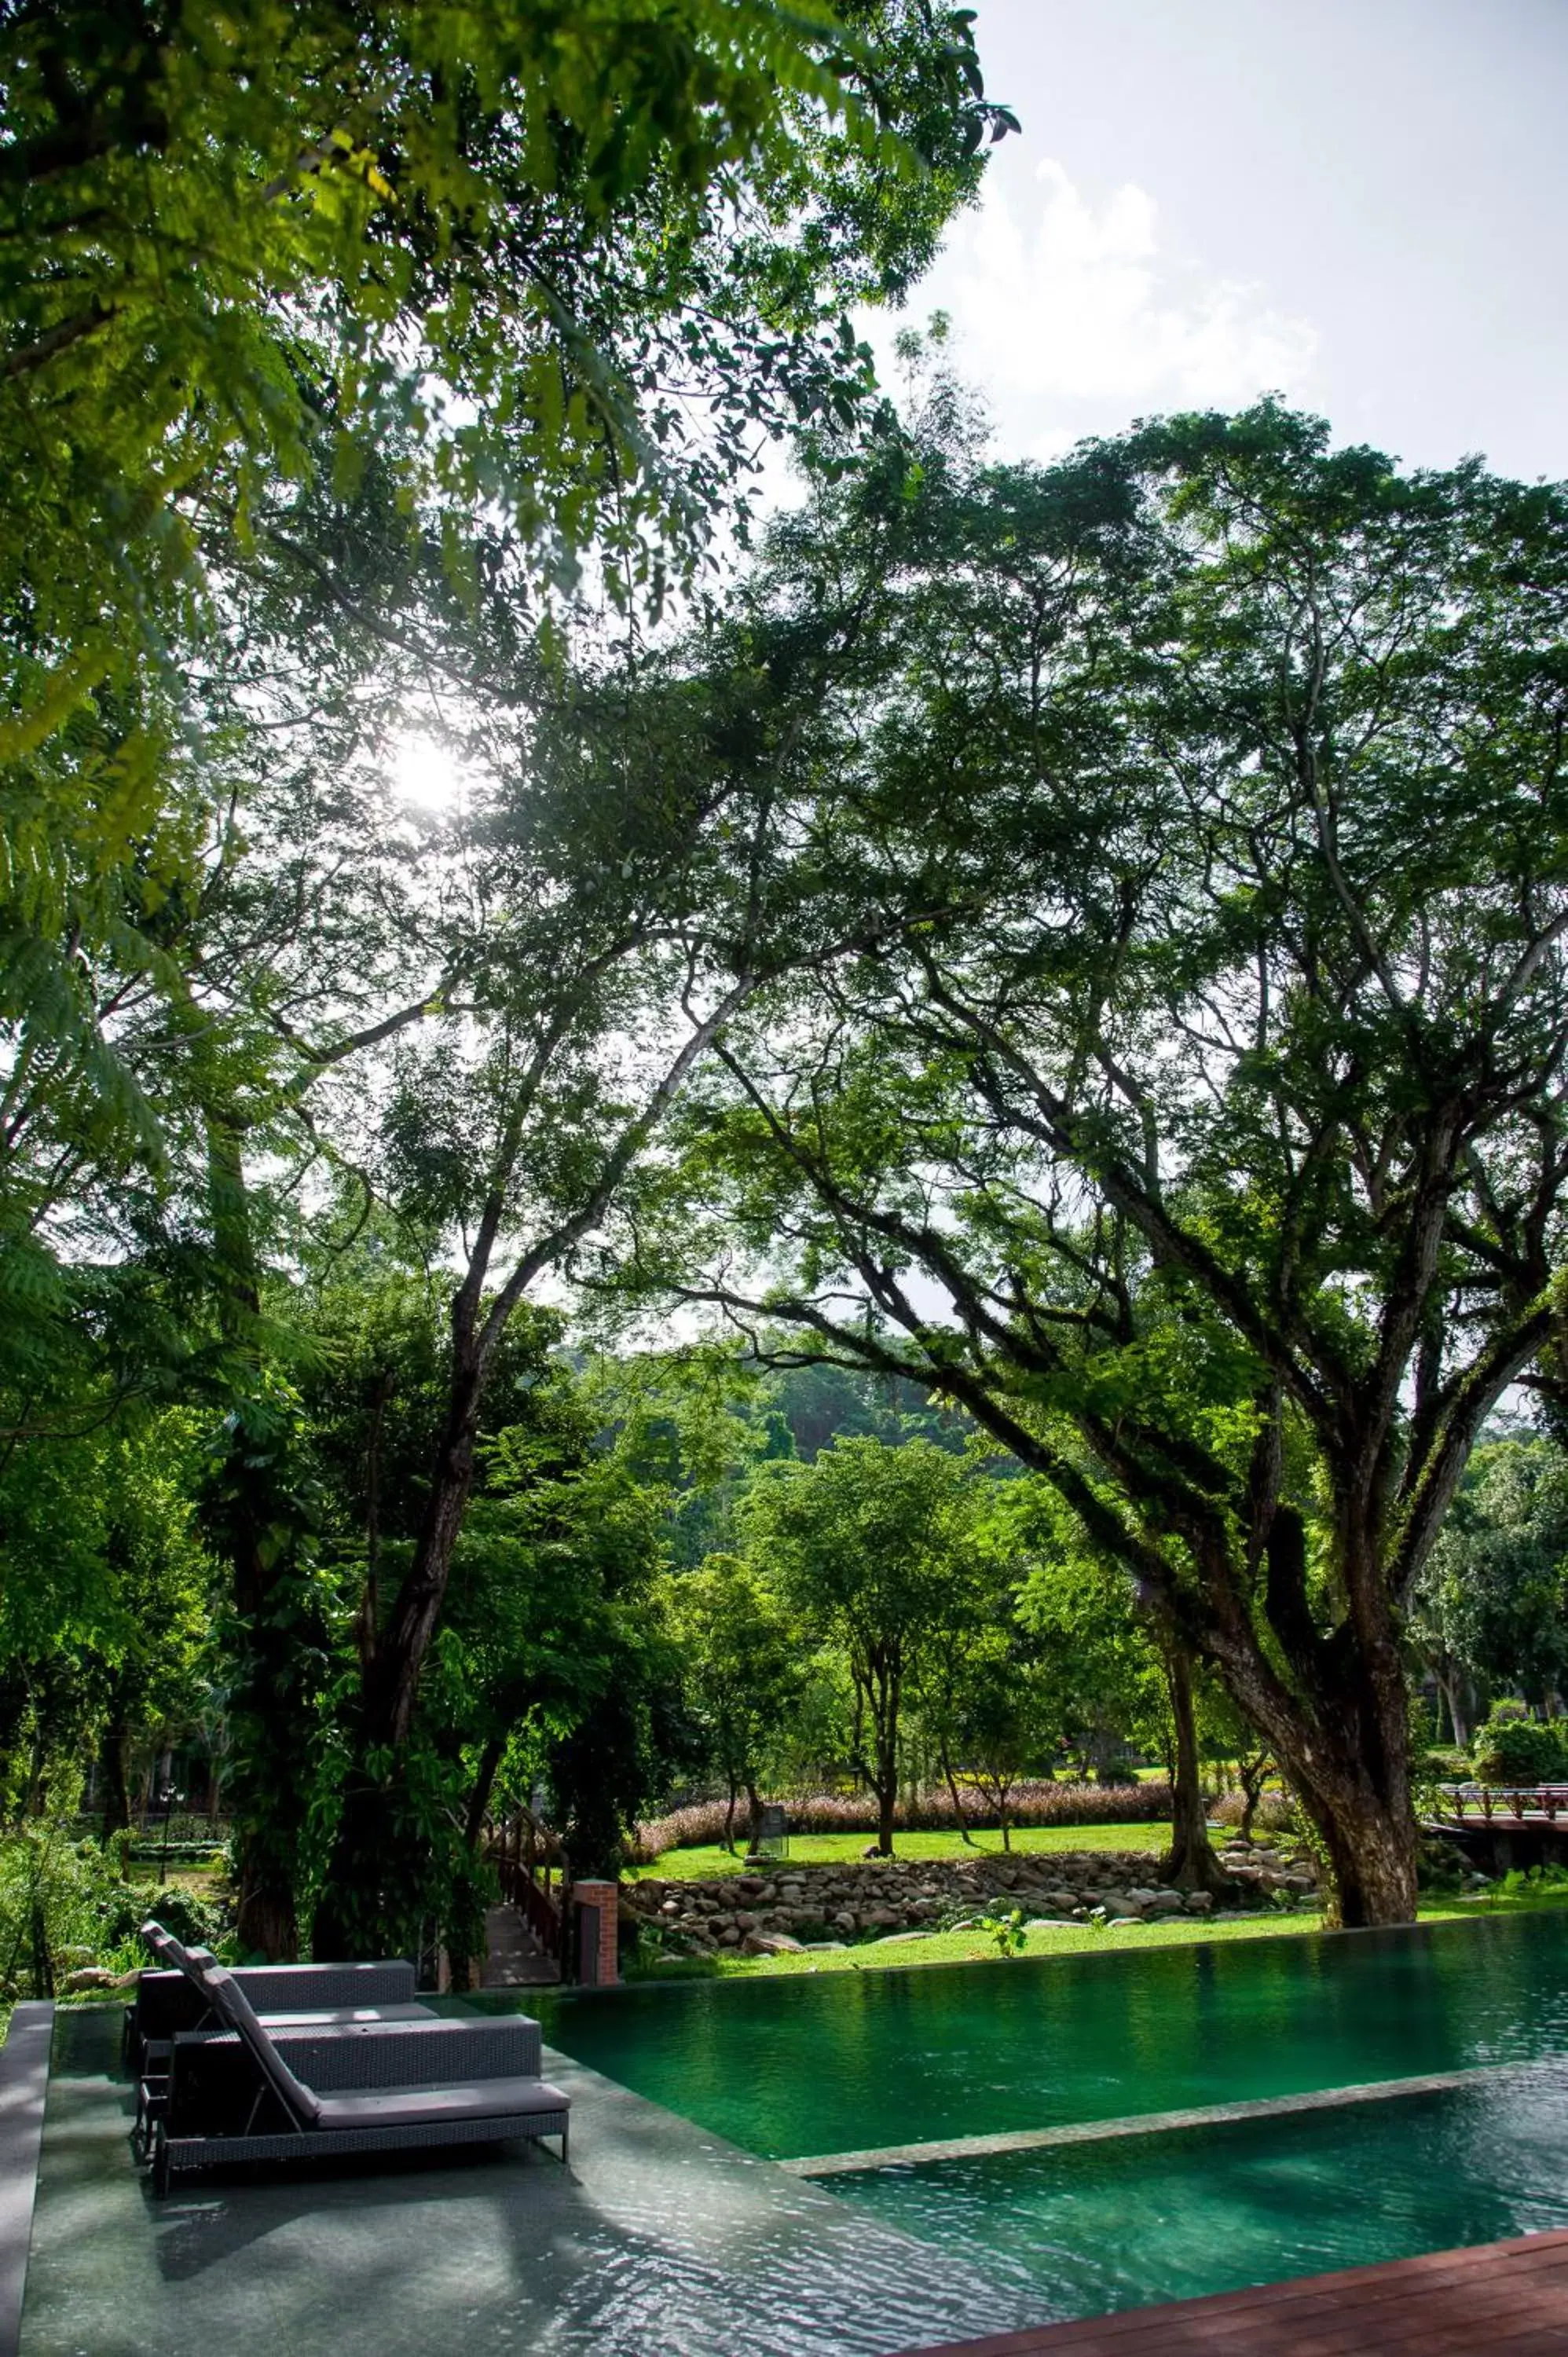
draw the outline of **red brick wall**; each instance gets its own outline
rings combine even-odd
[[[597,1986],[611,1986],[618,1980],[618,1889],[615,1882],[607,1880],[577,1880],[573,1887],[574,1907],[580,1904],[596,1907],[599,1915]]]

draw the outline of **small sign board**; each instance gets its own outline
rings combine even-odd
[[[758,1812],[751,1846],[751,1855],[779,1857],[788,1856],[788,1813],[780,1803],[764,1803]]]

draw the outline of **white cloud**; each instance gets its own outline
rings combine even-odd
[[[959,367],[990,393],[1006,439],[1025,439],[1044,457],[1080,432],[1115,430],[1135,414],[1176,406],[1238,406],[1269,389],[1301,396],[1310,377],[1317,337],[1310,323],[1274,307],[1265,289],[1169,250],[1154,198],[1133,182],[1118,187],[1098,208],[1074,183],[1060,163],[1048,159],[1036,168],[1041,199],[1024,220],[998,174],[992,175],[981,209],[956,224],[940,263],[917,294],[918,312],[944,307],[954,320]]]

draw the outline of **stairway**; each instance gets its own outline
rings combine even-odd
[[[544,1953],[517,1908],[502,1903],[487,1910],[487,1953],[479,1983],[484,1989],[499,1989],[556,1985],[561,1978],[556,1958]]]

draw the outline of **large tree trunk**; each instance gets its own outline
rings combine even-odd
[[[1176,1888],[1221,1894],[1230,1885],[1208,1840],[1189,1655],[1178,1645],[1166,1646],[1165,1665],[1175,1733],[1175,1770],[1173,1778],[1173,1832],[1171,1846],[1161,1864],[1162,1881]]]
[[[1329,1862],[1332,1881],[1325,1920],[1348,1929],[1412,1921],[1417,1910],[1419,1835],[1412,1813],[1407,1810],[1402,1818],[1375,1796],[1338,1796],[1331,1808],[1318,1805],[1309,1792],[1299,1794],[1321,1836]]]
[[[484,1745],[466,1814],[465,1837],[469,1849],[477,1855],[488,1815],[495,1781],[505,1749],[505,1737],[492,1735]]]
[[[897,1796],[897,1781],[885,1775],[877,1787],[878,1818],[876,1846],[879,1856],[890,1857],[894,1855]]]

